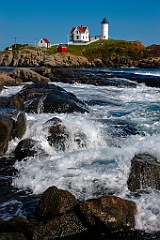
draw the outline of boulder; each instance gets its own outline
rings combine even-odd
[[[131,162],[131,168],[128,180],[127,182],[129,190],[132,191],[143,190],[148,188],[152,188],[160,190],[160,162],[154,157],[148,154],[137,154],[139,155],[135,155]]]
[[[64,214],[67,212],[72,210],[76,204],[77,202],[76,198],[69,192],[65,190],[59,189],[57,187],[53,186],[51,187],[49,187],[43,194],[41,198],[40,203],[38,207],[38,215],[41,217],[53,217]]]
[[[136,205],[133,201],[125,200],[115,196],[108,196],[88,201],[84,201],[80,203],[78,208],[79,214],[83,220],[82,221],[84,222],[85,226],[92,227],[96,226],[96,225],[104,228],[105,230],[110,231],[120,231],[118,230],[133,228],[135,225],[135,214],[137,210]]]
[[[46,123],[51,122],[52,124],[48,130],[48,135],[47,139],[50,145],[55,147],[56,150],[60,150],[64,151],[67,147],[68,140],[69,138],[69,134],[66,127],[62,124],[62,121],[58,118],[55,117],[51,119]]]
[[[32,112],[36,113],[39,112],[43,112],[48,113],[48,112],[52,113],[56,112],[61,113],[66,113],[79,112],[83,113],[87,111],[88,111],[86,106],[84,102],[80,101],[74,94],[68,92],[62,88],[58,86],[49,84],[44,86],[43,87],[35,84],[30,85],[26,86],[16,95],[20,95],[23,99],[25,107],[25,111],[28,112]]]
[[[1,155],[5,154],[8,148],[8,141],[14,138],[21,138],[25,132],[26,128],[26,121],[25,116],[23,112],[20,112],[14,109],[4,109],[6,110],[1,109],[0,114],[0,130],[1,128],[0,135],[0,155]]]
[[[36,142],[34,140],[30,139],[24,139],[20,141],[15,149],[14,153],[16,158],[16,159],[21,160],[27,157],[34,157],[34,156],[37,152],[36,148],[35,147]]]

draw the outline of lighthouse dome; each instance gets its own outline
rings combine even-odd
[[[103,18],[102,23],[101,21],[102,24],[109,23],[106,18]]]

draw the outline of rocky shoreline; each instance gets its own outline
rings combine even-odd
[[[59,81],[73,83],[77,82],[82,83],[98,85],[111,85],[123,87],[133,87],[142,82],[149,86],[156,87],[160,87],[159,79],[153,77],[148,81],[140,78],[139,82],[132,75],[130,81],[115,81],[116,73],[112,76],[106,73],[102,79],[99,75],[89,74],[86,70],[85,74],[81,74],[77,67],[92,66],[88,61],[83,58],[79,57],[74,58],[74,64],[71,55],[61,55],[60,60],[56,58],[51,60],[49,56],[39,56],[38,61],[36,56],[35,58],[29,54],[22,57],[9,55],[1,59],[1,64],[7,64],[11,66],[25,66],[33,68],[18,68],[9,72],[2,71],[0,76],[0,92],[4,87],[22,85],[24,86],[20,92],[11,96],[0,98],[0,155],[2,159],[7,150],[9,141],[15,138],[21,139],[26,130],[26,123],[25,114],[29,112],[37,113],[39,110],[39,104],[43,99],[43,105],[42,112],[52,113],[56,112],[61,113],[68,113],[75,112],[84,113],[89,111],[87,103],[82,102],[73,94],[68,92],[62,88],[50,83]],[[76,239],[100,240],[135,239],[158,240],[160,237],[160,232],[150,233],[135,229],[135,217],[137,209],[135,202],[117,197],[113,195],[109,195],[85,201],[80,201],[71,193],[55,186],[50,186],[40,197],[39,201],[32,214],[25,218],[19,217],[15,217],[7,221],[0,220],[0,240],[11,239],[23,240]],[[157,159],[153,156],[149,155],[144,152],[135,156],[132,160],[130,174],[127,183],[131,192],[137,196],[144,193],[148,187],[160,190],[160,165]],[[46,139],[51,146],[64,151],[69,137],[69,133],[66,126],[57,118],[53,118],[44,123],[44,128],[48,128],[49,135]],[[31,139],[22,139],[14,150],[12,164],[17,160],[21,160],[28,156],[34,156],[37,154],[47,154],[41,149],[36,149],[37,144]],[[80,149],[85,145],[85,135],[81,133],[73,138]],[[123,130],[127,134],[139,134],[134,130],[129,132],[126,125]],[[32,85],[27,83],[32,81]],[[4,163],[0,159],[0,164]]]

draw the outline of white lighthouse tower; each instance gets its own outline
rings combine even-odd
[[[108,27],[109,23],[106,18],[104,18],[101,23],[102,27],[101,25],[101,39],[106,39],[107,41],[108,37]]]

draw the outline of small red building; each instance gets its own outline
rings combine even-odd
[[[67,46],[62,44],[60,44],[57,48],[57,52],[62,53],[67,53]]]

